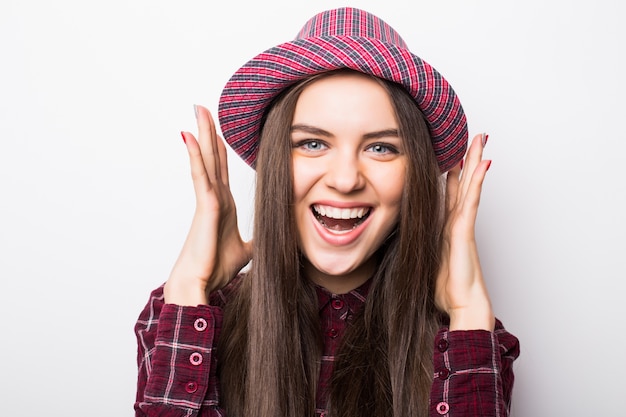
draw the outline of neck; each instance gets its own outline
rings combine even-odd
[[[303,271],[304,275],[314,283],[326,289],[330,292],[336,294],[345,294],[363,285],[375,272],[377,262],[374,256],[354,270],[342,275],[330,275],[318,270],[309,262],[305,259]]]

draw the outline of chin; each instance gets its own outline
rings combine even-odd
[[[358,268],[355,266],[346,267],[344,266],[338,267],[334,265],[330,265],[326,267],[322,265],[318,266],[319,265],[311,265],[317,272],[328,276],[339,277],[345,276],[350,274],[354,272]]]
[[[349,259],[344,255],[334,256],[322,259],[318,257],[306,258],[305,270],[308,276],[315,281],[319,281],[323,279],[355,279],[361,281],[367,280],[373,272],[373,267],[369,257],[354,259]]]

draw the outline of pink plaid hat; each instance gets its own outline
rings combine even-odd
[[[446,172],[462,159],[466,151],[468,134],[465,114],[455,92],[441,74],[420,58],[409,51],[406,44],[397,32],[383,20],[365,11],[353,8],[340,8],[319,13],[308,21],[294,40],[269,49],[255,57],[238,70],[227,83],[220,98],[218,116],[224,138],[238,155],[250,166],[255,166],[260,130],[263,117],[273,99],[284,90],[298,81],[315,74],[343,68],[347,68],[401,84],[414,99],[429,125],[433,147],[442,172]]]

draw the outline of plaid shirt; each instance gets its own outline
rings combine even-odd
[[[137,417],[178,417],[185,416],[214,417],[226,415],[220,405],[220,388],[216,374],[217,358],[213,351],[220,334],[222,322],[222,307],[228,295],[220,291],[213,295],[209,305],[185,307],[164,303],[163,287],[154,290],[135,327],[138,343],[138,386],[135,407]],[[512,364],[519,354],[518,339],[506,331],[498,320],[495,332],[481,331],[449,331],[444,326],[435,337],[434,359],[434,375],[430,398],[430,417],[454,416],[506,417],[508,413],[513,383]],[[347,323],[353,314],[363,306],[367,291],[367,284],[347,294],[335,295],[318,286],[321,327],[324,339],[324,350],[321,364],[317,398],[316,416],[324,417],[328,383],[331,375],[334,356]]]

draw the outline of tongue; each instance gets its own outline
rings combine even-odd
[[[323,216],[320,216],[320,223],[325,227],[331,230],[340,231],[349,230],[353,229],[358,220],[359,219],[336,219]]]

